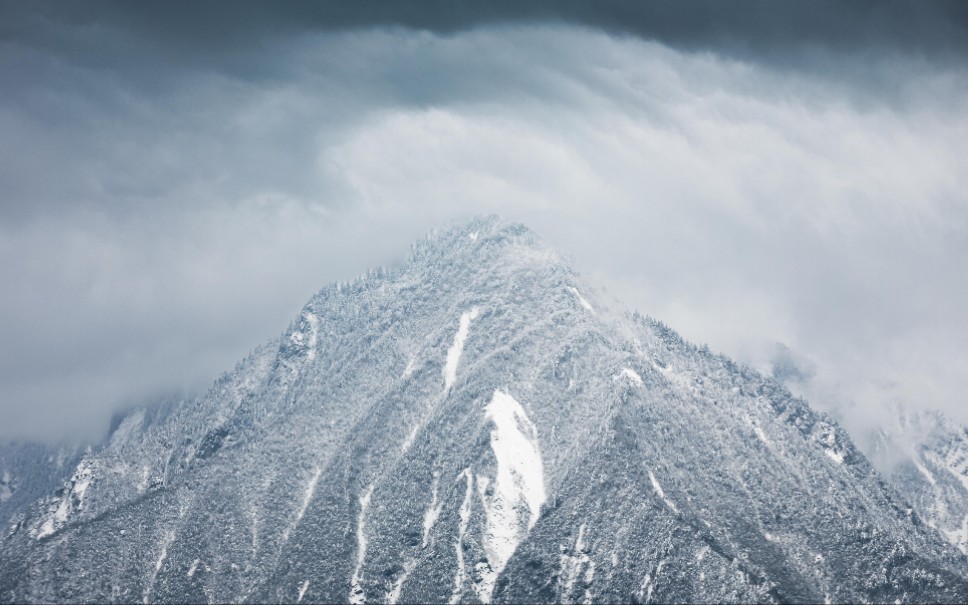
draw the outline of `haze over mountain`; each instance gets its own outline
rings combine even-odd
[[[821,408],[836,398],[855,402],[863,431],[891,420],[884,406],[898,400],[967,423],[968,309],[968,202],[968,5],[957,0],[673,1],[631,2],[627,0],[260,2],[169,3],[40,0],[0,5],[0,441],[99,438],[116,410],[180,390],[195,392],[286,323],[318,287],[400,259],[414,239],[440,225],[492,212],[527,224],[571,257],[589,282],[671,324],[683,335],[768,373],[775,342],[781,342],[813,363]]]
[[[60,462],[63,485],[31,504],[20,500],[0,548],[0,600],[44,602],[671,602],[963,602],[968,599],[968,559],[920,516],[875,469],[840,426],[770,378],[686,341],[659,321],[625,310],[589,288],[565,259],[523,226],[486,217],[419,241],[404,264],[326,287],[311,299],[280,337],[259,347],[199,396],[135,411],[117,419],[105,443]],[[30,471],[18,461],[4,478],[6,502],[31,483]]]

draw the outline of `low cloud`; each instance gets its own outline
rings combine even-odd
[[[164,63],[157,75],[112,61],[69,60],[48,46],[7,44],[0,56],[2,72],[30,71],[0,104],[1,255],[0,350],[0,437],[56,439],[75,431],[98,434],[113,408],[171,390],[200,388],[258,344],[280,332],[314,290],[333,280],[350,278],[371,266],[394,263],[423,232],[488,211],[525,222],[571,256],[590,278],[629,305],[665,321],[683,334],[769,372],[777,341],[814,365],[819,407],[842,409],[846,401],[875,415],[889,401],[941,408],[965,420],[960,397],[966,385],[968,276],[959,266],[968,251],[963,159],[967,154],[966,69],[901,51],[872,59],[855,53],[830,62],[832,77],[705,49],[692,50],[560,24],[496,25],[441,34],[403,29],[345,29],[270,39],[256,70],[239,72],[222,65]],[[853,83],[843,74],[864,72],[866,77]]]

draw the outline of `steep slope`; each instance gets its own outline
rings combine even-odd
[[[121,421],[105,445],[80,459],[61,495],[48,497],[4,540],[0,557],[0,599],[33,601],[336,602],[708,601],[968,601],[967,560],[921,521],[873,469],[840,428],[773,381],[688,343],[654,320],[612,309],[584,285],[566,263],[524,227],[482,219],[419,243],[403,266],[325,289],[312,299],[280,339],[259,349],[200,397],[154,412],[136,411]]]
[[[76,447],[67,446],[53,447],[26,442],[0,444],[0,527],[14,533],[26,520],[25,512],[37,500],[55,492],[61,488],[65,475],[70,473],[83,455],[83,451]]]
[[[891,457],[887,464],[891,480],[929,526],[938,530],[941,536],[968,555],[968,429],[937,413],[911,413],[899,409],[897,426],[879,431],[874,441],[874,456],[882,455]]]

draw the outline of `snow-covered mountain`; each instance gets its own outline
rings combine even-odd
[[[968,429],[938,413],[926,412],[914,412],[898,409],[896,425],[879,430],[872,440],[872,456],[886,458],[884,466],[893,482],[929,526],[938,530],[940,535],[968,555]]]
[[[963,602],[968,600],[968,559],[929,527],[876,471],[837,424],[792,395],[778,382],[686,342],[662,323],[615,307],[589,289],[563,259],[526,228],[487,218],[421,241],[401,267],[326,288],[313,297],[281,337],[259,348],[199,397],[130,413],[118,422],[106,442],[82,456],[64,477],[63,487],[30,506],[0,545],[0,599],[8,601],[348,602],[861,602]]]

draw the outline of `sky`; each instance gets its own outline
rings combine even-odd
[[[968,169],[968,6],[957,2],[457,2],[249,3],[0,3],[0,439],[95,438],[106,431],[112,411],[179,391],[201,390],[255,347],[280,334],[312,294],[328,283],[402,261],[411,243],[431,230],[491,212],[526,224],[570,257],[589,281],[630,307],[662,320],[688,338],[769,373],[775,361],[793,369],[791,386],[854,428],[889,422],[895,405],[939,410],[968,423]]]

